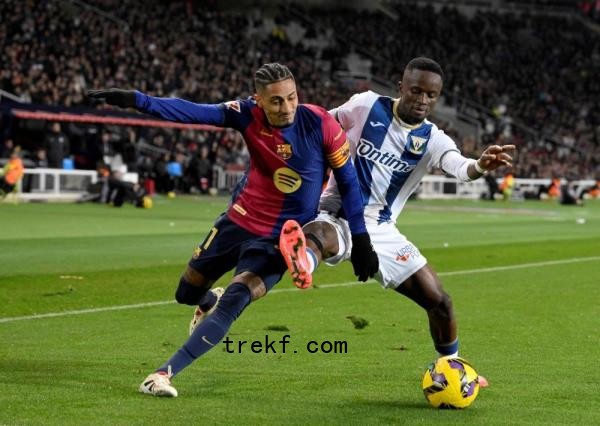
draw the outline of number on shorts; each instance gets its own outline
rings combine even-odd
[[[202,244],[202,247],[205,251],[209,247],[217,233],[218,233],[218,229],[214,227],[213,227],[208,235]]]

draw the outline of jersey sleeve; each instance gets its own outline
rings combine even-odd
[[[343,130],[337,122],[330,115],[325,115],[323,122],[323,140],[326,158],[333,172],[342,201],[342,206],[352,234],[358,234],[367,232],[364,220],[364,208],[358,180],[355,169],[350,160],[350,154],[349,143]]]
[[[323,136],[324,150],[329,166],[333,169],[338,169],[348,162],[350,158],[349,142],[344,131],[340,126],[332,117],[325,114],[323,124]]]
[[[470,159],[465,157],[457,151],[450,150],[452,151],[446,151],[441,160],[441,167],[444,172],[454,177],[463,182],[469,182],[473,180],[468,174],[468,169],[469,165],[477,161],[474,159]]]
[[[452,139],[442,131],[438,129],[433,136],[433,145],[431,163],[429,164],[430,168],[436,167],[440,169],[446,174],[454,177],[463,182],[468,182],[472,180],[468,174],[468,168],[471,163],[475,162],[475,160],[464,157]]]
[[[244,100],[236,100],[225,102],[221,104],[224,116],[224,126],[232,128],[237,130],[242,131],[247,127],[252,120],[252,115],[251,111],[256,105],[255,101],[251,98]]]
[[[169,121],[174,121],[184,123],[193,123],[208,124],[218,126],[224,126],[225,117],[223,104],[199,104],[177,98],[161,98],[149,96],[136,90],[136,106],[138,110]]]
[[[430,150],[431,154],[431,159],[429,164],[429,168],[439,168],[448,173],[451,171],[444,168],[443,160],[447,153],[452,151],[460,154],[460,152],[453,140],[441,130],[436,129],[431,137],[432,141]]]
[[[350,129],[356,125],[356,119],[363,113],[362,109],[368,109],[368,99],[374,93],[369,91],[364,93],[355,94],[345,103],[329,111],[330,115],[334,117],[346,131]]]

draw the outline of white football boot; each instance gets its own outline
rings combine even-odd
[[[191,335],[197,326],[204,321],[205,318],[213,312],[216,308],[219,302],[225,291],[225,289],[221,287],[217,287],[209,290],[217,297],[216,302],[212,308],[206,312],[203,312],[200,307],[196,307],[194,314],[189,326],[189,335]]]
[[[149,375],[139,386],[139,392],[161,397],[178,397],[178,392],[171,384],[170,378],[172,377],[171,369],[170,365],[167,373],[161,372],[156,372]]]

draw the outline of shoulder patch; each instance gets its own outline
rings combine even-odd
[[[229,109],[231,109],[239,113],[241,112],[241,108],[240,103],[239,101],[229,101],[224,103],[224,105]]]

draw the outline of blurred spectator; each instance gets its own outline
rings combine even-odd
[[[499,190],[503,197],[504,201],[510,200],[512,196],[513,190],[515,185],[514,176],[512,171],[507,171],[505,174],[503,179],[499,186]]]
[[[9,158],[11,155],[15,147],[14,148],[14,143],[12,139],[6,139],[3,144],[0,150],[0,158]]]
[[[90,201],[109,204],[115,207],[120,207],[126,203],[130,203],[137,207],[144,208],[152,208],[152,201],[142,186],[137,183],[128,182],[123,180],[122,172],[112,171],[106,164],[100,164],[98,168],[98,181],[89,187],[87,193],[81,197],[80,202]]]
[[[209,157],[210,152],[208,146],[202,145],[195,156],[191,159],[188,167],[188,171],[190,179],[190,183],[189,184],[190,188],[195,188],[204,194],[208,193],[209,188],[212,186],[212,163]]]
[[[582,192],[582,196],[589,199],[595,199],[600,198],[600,179],[596,179],[596,180],[595,184],[587,188]]]
[[[43,148],[38,148],[35,153],[35,157],[33,159],[34,166],[40,168],[48,168],[49,164],[47,158],[46,150]]]
[[[501,194],[501,192],[494,173],[490,172],[485,175],[484,179],[488,188],[487,194],[483,194],[482,198],[487,200],[494,201],[495,199],[495,194]]]
[[[539,194],[539,199],[548,199],[546,198],[554,199],[559,199],[561,192],[561,179],[555,176],[552,179],[550,184],[546,187],[540,187]]]
[[[10,158],[8,162],[0,171],[0,197],[4,198],[7,194],[12,192],[19,183],[23,176],[24,172],[24,168],[23,163],[20,157],[20,148],[16,147],[10,155]]]
[[[165,193],[171,190],[171,180],[167,168],[170,158],[170,154],[166,153],[158,157],[154,163],[153,174],[154,179],[156,186],[156,191],[160,193]]]
[[[112,145],[111,139],[112,137],[110,131],[103,130],[101,133],[99,142],[98,147],[98,152],[99,160],[106,164],[110,164],[112,161],[114,154],[115,156],[115,151]]]
[[[46,135],[44,146],[47,152],[48,162],[48,166],[51,168],[63,168],[63,159],[69,155],[70,151],[69,141],[66,135],[62,131],[60,122],[51,122],[49,131]]]
[[[582,205],[583,201],[578,197],[575,189],[573,181],[570,179],[565,179],[564,183],[561,187],[560,194],[560,198],[559,202],[563,205]]]
[[[175,191],[176,192],[181,192],[181,183],[183,175],[183,168],[181,163],[177,161],[176,156],[172,155],[166,167],[167,172],[169,177],[169,182],[167,190],[169,192]]]

